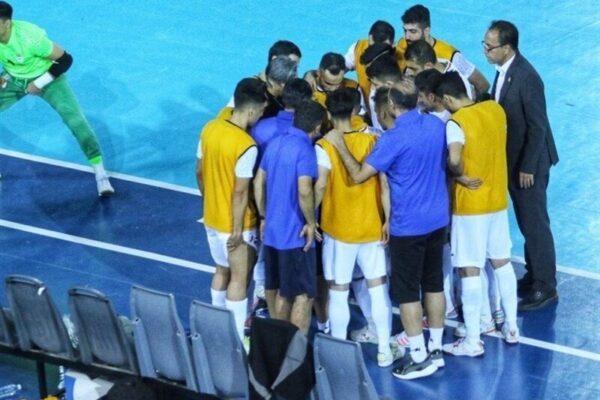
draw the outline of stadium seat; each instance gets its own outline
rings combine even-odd
[[[14,323],[12,320],[12,314],[9,309],[4,308],[0,307],[0,345],[11,347],[16,347],[16,342],[14,333]]]
[[[134,340],[141,376],[167,380],[175,383],[179,383],[191,390],[197,391],[197,385],[191,359],[190,346],[188,339],[177,314],[174,295],[134,285],[131,290],[130,305],[134,329]]]
[[[75,326],[78,338],[81,361],[87,365],[109,366],[114,367],[137,374],[138,370],[132,336],[126,334],[122,322],[116,314],[113,305],[105,295],[94,289],[77,287],[69,290],[69,306],[71,313],[71,319]]]
[[[19,347],[24,351],[33,351],[40,350],[47,353],[70,360],[76,360],[76,354],[71,342],[66,328],[47,287],[39,280],[31,277],[19,275],[9,275],[5,280],[8,299],[13,315]]]
[[[319,333],[315,336],[314,345],[314,361],[316,377],[316,387],[319,400],[380,400],[365,365],[360,344],[350,341],[340,339]]]
[[[191,305],[190,312],[190,325],[194,365],[198,379],[199,387],[202,392],[216,395],[221,398],[232,399],[248,399],[248,367],[246,354],[236,330],[233,313],[229,310],[194,300]]]

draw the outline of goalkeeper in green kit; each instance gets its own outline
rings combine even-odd
[[[97,188],[99,196],[109,196],[114,193],[103,165],[100,148],[95,134],[83,113],[64,73],[68,70],[73,61],[72,56],[46,36],[45,31],[33,24],[23,21],[12,20],[12,6],[4,1],[0,1],[0,64],[4,70],[0,76],[0,112],[4,111],[26,95],[38,95],[52,107],[60,116],[77,140],[81,148],[94,170],[97,184]]]

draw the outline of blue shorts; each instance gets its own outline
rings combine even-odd
[[[264,244],[265,272],[266,277],[265,284],[265,290],[279,290],[279,295],[286,298],[291,299],[297,296],[305,294],[310,298],[316,297],[316,252],[313,246],[307,253],[300,248],[285,250],[279,250]]]

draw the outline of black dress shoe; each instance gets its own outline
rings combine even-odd
[[[533,281],[526,277],[524,277],[518,280],[517,281],[517,293],[518,297],[523,298],[528,297],[528,296],[532,291],[533,285]]]
[[[548,305],[558,303],[558,295],[555,289],[544,289],[532,288],[529,294],[518,303],[518,311],[528,311],[537,310],[542,308]]]

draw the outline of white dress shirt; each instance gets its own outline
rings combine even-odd
[[[495,99],[498,103],[501,91],[501,90],[505,80],[506,74],[510,66],[514,60],[516,55],[515,53],[507,62],[506,62],[501,66],[496,66],[496,70],[497,70],[499,74],[498,77],[496,84],[496,89],[494,95]]]

